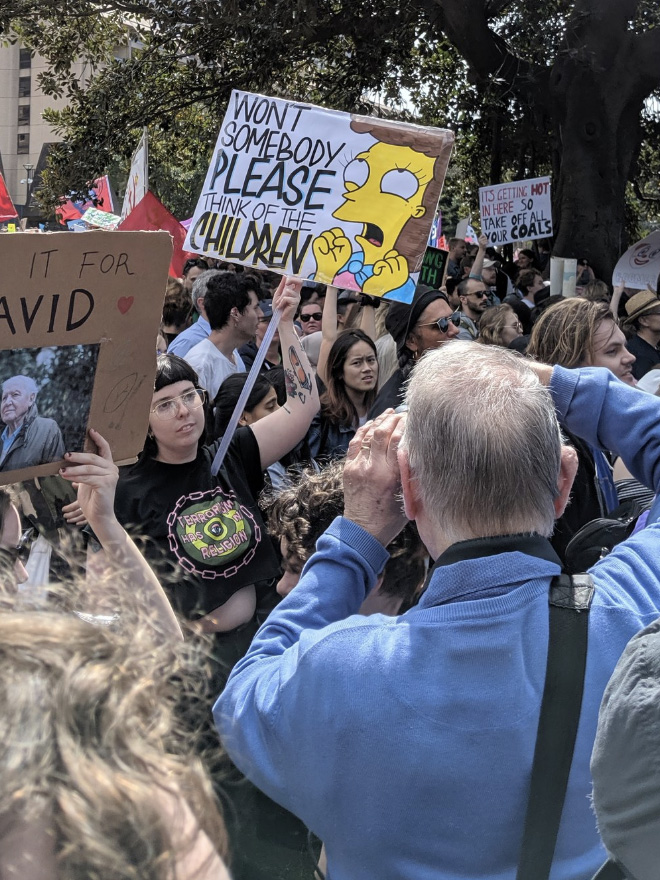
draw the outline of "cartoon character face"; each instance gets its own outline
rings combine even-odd
[[[435,160],[406,146],[398,146],[377,142],[368,150],[359,154],[344,169],[345,202],[334,211],[333,216],[342,221],[361,223],[363,227],[362,234],[356,236],[356,241],[364,252],[366,265],[371,265],[384,258],[389,251],[393,250],[398,237],[408,220],[422,217],[426,211],[423,201],[427,186],[433,178]]]

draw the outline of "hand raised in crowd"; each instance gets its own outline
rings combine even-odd
[[[78,500],[76,500],[66,505],[62,505],[62,513],[65,520],[68,524],[81,528],[88,524]]]
[[[60,472],[62,477],[70,481],[77,490],[78,496],[77,507],[99,537],[105,526],[115,524],[114,503],[116,486],[118,479],[118,469],[113,461],[109,444],[96,430],[90,429],[88,434],[99,450],[99,454],[79,452],[65,454],[66,465]],[[68,518],[71,523],[77,520]]]
[[[344,490],[344,516],[361,526],[386,547],[404,527],[406,520],[400,495],[401,480],[397,456],[398,447],[403,435],[406,417],[404,413],[396,414],[391,409],[385,411],[381,416],[359,428],[349,446],[343,474]]]
[[[273,311],[281,310],[282,314],[281,321],[292,321],[298,308],[300,301],[300,293],[302,285],[302,280],[289,276],[282,277],[282,279],[273,297],[272,305]]]

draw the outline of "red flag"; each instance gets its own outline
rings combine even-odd
[[[94,201],[96,209],[110,213],[115,213],[113,197],[108,175],[95,179],[93,186],[95,193]]]
[[[173,237],[174,249],[169,271],[170,276],[181,277],[184,261],[183,246],[186,236],[186,231],[174,216],[153,193],[147,190],[147,193],[130,213],[120,224],[118,230],[167,230]]]
[[[75,201],[63,197],[61,203],[56,209],[55,213],[58,221],[62,225],[66,225],[68,221],[80,219],[87,208],[94,207],[103,212],[114,213],[114,204],[108,174],[94,180],[91,188],[88,192],[88,198]]]
[[[82,207],[83,203],[79,201],[77,204],[70,200],[68,200],[63,202],[56,208],[55,213],[57,219],[60,224],[65,226],[68,221],[80,219],[84,210]]]
[[[17,217],[17,213],[5,184],[4,179],[0,173],[0,221],[11,220],[15,219]]]

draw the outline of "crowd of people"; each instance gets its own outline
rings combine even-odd
[[[556,837],[551,878],[589,880],[609,857],[613,876],[650,880],[660,859],[658,751],[622,715],[642,664],[656,651],[660,596],[657,494],[660,490],[660,301],[656,291],[612,290],[582,262],[575,298],[550,296],[548,247],[524,249],[509,263],[481,237],[477,246],[452,238],[444,282],[435,290],[420,284],[410,305],[193,256],[167,285],[157,346],[157,370],[143,452],[134,464],[116,468],[105,439],[90,429],[97,452],[66,452],[60,475],[0,490],[0,657],[4,661],[0,817],[0,878],[225,878],[311,878],[514,878],[522,849],[550,643],[549,598],[560,575],[589,576],[588,640],[581,709]],[[3,385],[1,466],[40,419],[21,420],[37,394],[20,376]],[[262,362],[230,438],[230,421],[257,357]],[[53,546],[47,585],[35,565],[38,540]],[[607,522],[624,530],[606,553],[599,542]],[[214,463],[224,436],[230,443],[219,470]],[[597,555],[583,567],[585,542]],[[47,524],[39,499],[50,498]]]

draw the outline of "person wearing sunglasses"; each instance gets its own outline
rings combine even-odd
[[[298,322],[300,322],[302,337],[307,336],[313,333],[321,330],[323,313],[319,302],[307,302],[301,306]]]
[[[458,339],[473,340],[478,339],[479,331],[478,325],[481,316],[490,306],[489,290],[483,281],[472,278],[468,278],[459,284],[457,290],[461,304],[461,311],[460,330],[458,334]]]
[[[397,408],[403,401],[406,382],[415,364],[425,352],[437,348],[459,336],[460,312],[453,309],[444,293],[421,284],[417,288],[412,304],[393,302],[389,304],[385,325],[396,344],[399,367],[382,387],[369,413],[369,419],[375,418],[389,408]]]

